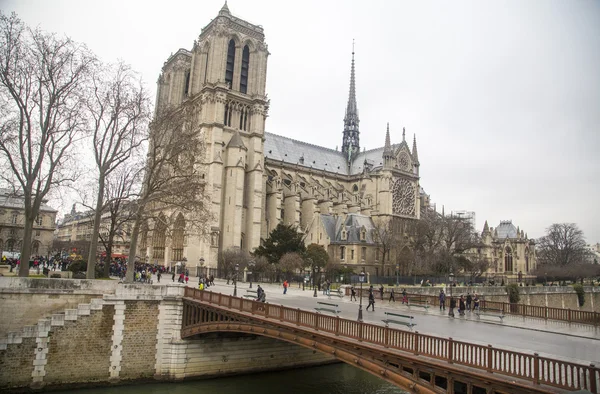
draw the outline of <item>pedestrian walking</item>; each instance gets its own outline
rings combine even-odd
[[[371,308],[372,306],[372,311],[374,311],[375,302],[375,298],[373,292],[370,292],[369,295],[369,301],[368,305],[366,309],[368,312],[370,306]]]
[[[445,302],[446,296],[442,288],[440,291],[439,298],[439,300],[440,310],[444,310],[445,312]]]
[[[174,283],[175,277],[175,271],[173,271],[172,274],[172,280]]]
[[[480,305],[480,301],[478,295],[475,293],[473,300],[473,311],[479,312]]]
[[[354,287],[355,286],[351,286],[351,302],[354,297],[354,301],[357,301],[356,295],[356,291]]]
[[[159,271],[158,270],[157,277],[157,283],[160,283],[161,276],[161,272]]]
[[[390,291],[390,295],[389,302],[395,302],[394,293],[394,288],[391,288]]]
[[[407,304],[408,306],[408,301],[406,289],[403,289],[402,294],[402,304]]]
[[[263,293],[264,293],[264,291],[260,285],[258,285],[257,290],[257,301],[260,301]]]
[[[383,302],[384,292],[384,286],[382,285],[381,284],[379,289],[380,293],[380,297]]]
[[[189,276],[187,274],[185,277],[185,284],[187,285],[189,280]]]
[[[454,317],[454,309],[456,306],[456,301],[452,296],[450,299],[449,316]]]
[[[469,292],[466,297],[466,310],[470,312],[471,312],[472,298],[471,294]]]
[[[459,301],[459,315],[464,315],[465,313],[465,301],[463,295],[461,295]]]
[[[285,295],[287,293],[288,283],[286,279],[283,283],[283,289],[284,287],[283,294]]]

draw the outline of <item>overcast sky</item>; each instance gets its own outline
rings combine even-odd
[[[421,185],[440,209],[475,211],[479,230],[486,219],[495,228],[501,220],[511,220],[534,238],[542,236],[549,225],[556,222],[577,222],[590,244],[600,240],[600,1],[587,0],[442,1],[251,1],[231,0],[227,3],[233,15],[263,26],[270,53],[266,86],[271,103],[267,125],[268,132],[332,148],[341,146],[344,111],[348,96],[352,39],[356,40],[356,70],[361,146],[371,150],[384,144],[386,122],[390,123],[392,142],[401,142],[403,126],[409,139],[416,133],[421,167]],[[134,1],[0,0],[2,11],[15,11],[26,23],[66,35],[86,44],[105,61],[124,60],[141,73],[152,92],[164,61],[179,48],[191,49],[202,28],[216,16],[224,1]]]

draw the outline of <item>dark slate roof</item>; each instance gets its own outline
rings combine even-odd
[[[281,161],[292,164],[298,164],[313,168],[347,175],[348,171],[345,157],[342,152],[326,148],[274,134],[265,132],[264,156],[269,159]],[[304,164],[301,163],[301,158],[304,158]]]
[[[336,216],[328,214],[321,214],[320,217],[324,227],[330,239],[331,243],[340,243],[344,244],[349,243],[358,243],[373,244],[374,242],[373,236],[374,226],[370,217],[359,214],[351,213],[344,216]],[[366,241],[360,241],[360,232],[363,226],[366,228]],[[343,241],[341,235],[342,228],[345,228],[347,235],[347,239]]]
[[[316,169],[323,170],[346,175],[353,175],[362,173],[364,169],[364,162],[371,166],[371,169],[376,169],[382,166],[383,147],[358,153],[352,163],[350,169],[348,169],[346,157],[341,151],[334,150],[270,133],[265,133],[264,156],[272,160],[282,161],[292,164],[297,164]],[[401,144],[393,144],[391,149],[396,150]]]
[[[495,231],[497,231],[497,238],[501,239],[506,238],[517,238],[517,229],[512,223],[512,221],[501,221],[499,226],[496,227]]]
[[[0,189],[0,207],[5,208],[24,209],[24,199],[21,197],[17,197],[8,189]],[[58,211],[46,204],[45,200],[40,207],[40,211],[45,212],[56,212]]]

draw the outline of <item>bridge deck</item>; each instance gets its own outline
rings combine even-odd
[[[494,382],[494,392],[504,392],[496,388],[509,384],[512,388],[508,391],[533,392],[555,392],[552,387],[569,390],[586,389],[593,393],[598,393],[600,374],[596,367],[518,352],[443,338],[335,317],[273,304],[263,304],[240,298],[187,288],[186,293],[182,337],[212,330],[250,331],[262,335],[292,335],[286,339],[307,346],[303,341],[308,341],[321,351],[346,353],[335,355],[343,361],[355,360],[355,364],[368,362],[376,364],[362,368],[378,375],[407,388],[406,382],[398,382],[409,368],[418,377],[411,382],[426,388],[439,390],[437,379],[442,376],[452,383],[452,376],[462,376],[474,393],[478,387],[485,390],[486,382]],[[395,373],[388,368],[394,364],[397,370],[404,373]],[[264,332],[255,331],[261,326]],[[369,353],[369,357],[362,356],[364,352]]]

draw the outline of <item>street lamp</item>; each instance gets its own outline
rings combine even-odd
[[[362,303],[362,286],[365,280],[365,274],[363,270],[359,275],[360,289],[359,298],[360,296],[359,303],[358,318],[358,322],[363,322]]]
[[[236,263],[235,265],[235,269],[234,286],[234,291],[233,296],[236,297],[237,297],[237,280],[239,268],[239,263]]]
[[[397,264],[396,267],[396,285],[398,288],[399,284],[399,264]]]
[[[316,273],[319,269],[313,266],[313,284],[314,292],[313,297],[317,297],[316,277]]]
[[[305,268],[302,268],[302,278],[301,276],[302,284],[302,289],[304,292],[305,288]]]
[[[452,271],[451,270],[449,274],[450,290],[450,302],[449,315],[453,317],[454,317],[454,314],[452,306],[453,298],[452,293],[453,295],[453,288],[452,290],[454,279],[454,275]]]
[[[249,271],[251,272],[247,272],[247,275],[249,275],[249,287],[251,290],[252,286],[252,281],[253,271]],[[248,265],[251,269],[254,267],[255,263],[255,261],[253,260],[249,262]]]

